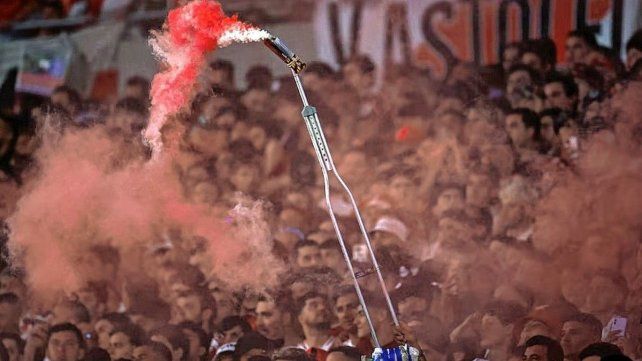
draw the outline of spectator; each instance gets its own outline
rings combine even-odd
[[[187,321],[179,324],[185,335],[189,340],[190,346],[188,361],[205,361],[210,345],[211,338],[201,327],[201,326],[195,323]]]
[[[642,58],[642,29],[639,29],[630,37],[626,44],[626,66],[629,71],[631,71],[636,63]]]
[[[262,295],[256,305],[256,316],[257,314],[256,325],[257,331],[268,339],[270,344],[270,349],[274,349],[293,344],[294,333],[291,327],[291,315],[288,309],[288,303],[282,298],[275,299],[267,295]]]
[[[212,330],[212,323],[216,316],[216,307],[215,302],[210,295],[203,290],[189,290],[178,297],[176,301],[176,312],[178,313],[178,317],[177,321],[181,322],[186,321],[195,323],[200,327],[207,332]]]
[[[294,259],[296,262],[297,267],[302,269],[307,268],[317,267],[322,265],[322,258],[321,251],[319,246],[316,242],[309,240],[300,240],[295,244],[294,249]]]
[[[110,346],[108,350],[112,360],[117,360],[122,359],[131,360],[133,356],[133,352],[135,348],[142,345],[144,341],[144,333],[139,327],[132,325],[127,325],[129,326],[114,329],[110,334]]]
[[[602,325],[600,321],[592,315],[584,313],[578,313],[565,321],[562,327],[562,331],[561,344],[564,350],[565,360],[570,361],[579,361],[579,355],[582,350],[591,344],[598,342],[601,337]]]
[[[328,352],[327,361],[357,361],[361,360],[362,355],[360,351],[353,347],[343,346],[333,348]]]
[[[80,360],[84,357],[85,347],[84,339],[79,329],[75,326],[69,323],[61,323],[53,326],[49,329],[46,350],[46,355],[49,360],[54,361],[75,361]]]
[[[19,332],[19,321],[22,314],[22,304],[17,296],[13,293],[2,293],[0,296],[0,332]]]
[[[234,361],[249,361],[252,356],[266,356],[269,348],[269,343],[267,339],[259,333],[253,332],[249,332],[241,337],[238,341],[235,348],[234,355]]]
[[[315,292],[309,292],[297,301],[296,313],[298,322],[301,326],[304,336],[302,341],[298,346],[316,355],[317,361],[323,361],[328,352],[335,343],[335,339],[331,334],[330,328],[331,316],[329,307],[325,296]]]
[[[524,354],[523,356],[523,360],[530,361],[564,361],[564,353],[559,343],[551,338],[544,336],[535,336],[526,341]]]
[[[565,57],[567,63],[571,66],[578,64],[585,64],[589,58],[589,54],[597,49],[598,45],[594,34],[588,30],[578,30],[580,29],[569,32],[567,36]]]
[[[571,77],[565,76],[560,74],[552,73],[545,78],[543,90],[545,95],[545,104],[547,108],[559,108],[571,114],[574,114],[577,108],[578,100],[578,90],[577,86]]]
[[[238,316],[228,316],[221,321],[220,331],[223,335],[222,342],[223,344],[234,343],[245,334],[251,331],[250,325],[242,318]]]
[[[334,298],[334,307],[336,319],[338,320],[338,325],[337,327],[340,331],[339,336],[344,343],[348,342],[352,345],[356,345],[358,342],[358,337],[355,325],[355,318],[358,312],[359,302],[358,298],[353,288],[348,286],[346,286],[337,292]]]
[[[19,334],[14,333],[2,332],[0,335],[0,341],[5,348],[8,354],[8,361],[18,361],[22,360],[24,348],[24,341]]]
[[[505,122],[505,128],[510,138],[512,144],[515,149],[519,151],[527,150],[536,151],[539,145],[538,142],[540,135],[540,123],[536,113],[535,113],[529,109],[519,108],[511,111],[506,115]]]
[[[172,361],[187,361],[189,356],[189,339],[185,336],[180,327],[172,325],[166,325],[156,330],[151,333],[151,341],[163,344],[166,348],[170,350],[172,357]]]
[[[579,357],[579,361],[597,361],[610,356],[615,356],[622,355],[621,350],[615,345],[609,343],[601,342],[597,342],[589,345],[580,352]]]
[[[133,361],[172,361],[173,359],[171,351],[162,343],[152,341],[140,346],[135,348],[133,354]]]

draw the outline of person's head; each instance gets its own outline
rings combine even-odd
[[[295,347],[290,347],[286,346],[274,352],[272,359],[274,361],[315,361],[312,355],[307,353],[307,351],[301,348]]]
[[[316,267],[321,266],[323,262],[321,252],[319,245],[315,242],[311,240],[304,239],[297,242],[294,247],[294,257],[297,267],[302,268]]]
[[[117,328],[124,327],[130,323],[130,321],[127,315],[121,313],[117,313],[108,313],[104,315],[99,319],[98,319],[94,325],[94,329],[98,337],[98,343],[100,347],[107,350],[109,348],[110,340],[110,335],[113,330]]]
[[[578,98],[578,87],[572,77],[556,73],[552,73],[545,78],[543,90],[545,95],[546,105],[547,108],[559,108],[563,110],[571,112],[575,110]]]
[[[243,193],[250,194],[255,191],[259,176],[258,165],[252,159],[247,161],[237,161],[233,166],[233,172],[230,181],[234,187],[235,190]],[[253,147],[250,142],[249,146]]]
[[[352,58],[346,63],[343,69],[343,75],[347,83],[357,91],[362,91],[370,89],[374,84],[376,67],[373,61],[368,57],[364,55],[360,55]]]
[[[513,66],[519,63],[521,56],[521,47],[519,43],[509,43],[504,49],[502,53],[502,69],[506,72]]]
[[[143,102],[143,103],[147,103],[149,98],[150,83],[147,79],[141,76],[132,76],[127,80],[126,85],[124,92],[124,97],[130,97],[135,98]]]
[[[335,77],[334,70],[326,63],[315,61],[308,64],[303,75],[304,82],[306,86],[310,87],[311,90],[317,92],[324,89]]]
[[[632,69],[634,64],[639,60],[642,59],[642,29],[638,29],[629,39],[626,44],[626,66],[628,70]]]
[[[355,347],[345,346],[339,346],[329,350],[325,361],[357,361],[361,360],[362,355],[360,350]]]
[[[162,343],[150,341],[135,348],[133,352],[133,361],[173,361],[171,350],[167,346]]]
[[[22,308],[20,300],[16,294],[12,293],[2,293],[0,296],[0,331],[5,332],[14,332],[18,331],[19,327],[19,321],[22,314]]]
[[[215,86],[220,87],[223,89],[234,89],[234,66],[232,62],[228,60],[218,59],[210,64],[210,68],[211,70],[208,74],[208,79],[211,86]]]
[[[315,292],[310,292],[301,297],[297,302],[296,313],[298,321],[304,329],[308,328],[319,329],[329,329],[330,325],[330,311],[327,299],[325,295]]]
[[[145,336],[143,331],[140,327],[133,325],[127,325],[127,326],[115,328],[110,334],[109,342],[110,342],[108,351],[112,360],[123,359],[132,359],[134,348],[141,345],[144,341]]]
[[[341,270],[345,268],[345,263],[342,252],[339,247],[338,240],[332,237],[320,244],[321,260],[323,266],[336,270]]]
[[[567,125],[568,121],[568,117],[562,109],[558,108],[549,108],[544,110],[539,114],[540,124],[540,135],[541,139],[551,144],[556,143],[559,138],[559,133],[561,128]]]
[[[599,270],[592,278],[588,289],[586,302],[582,311],[593,314],[615,313],[621,311],[628,292],[626,280],[619,273],[607,270]]]
[[[500,346],[511,342],[515,322],[525,315],[525,310],[520,306],[514,303],[493,301],[486,306],[483,312],[481,323],[481,336],[480,346],[484,348],[491,348]]]
[[[268,339],[259,333],[255,332],[249,332],[241,337],[236,344],[234,355],[234,361],[248,361],[250,357],[255,356],[266,356],[269,349],[270,348]]]
[[[465,190],[461,185],[454,183],[448,183],[444,184],[438,184],[435,186],[434,193],[436,197],[434,204],[431,210],[434,216],[439,217],[449,211],[455,211],[462,210],[465,205]]]
[[[208,351],[210,346],[210,336],[203,330],[202,326],[192,322],[183,322],[178,325],[182,330],[185,335],[189,340],[190,348],[188,360],[191,361],[201,361]]]
[[[63,323],[52,326],[49,330],[46,351],[46,356],[52,361],[77,361],[82,359],[84,355],[85,343],[81,332],[77,327],[70,323]]]
[[[493,177],[494,174],[490,174],[483,172],[471,172],[468,177],[465,192],[466,204],[475,207],[487,207],[493,199],[496,187],[497,177]]]
[[[519,100],[531,98],[533,97],[539,77],[538,73],[532,68],[523,64],[518,64],[511,67],[508,71],[506,81],[506,87],[505,92],[508,99],[512,103]]]
[[[568,33],[565,45],[565,56],[567,63],[574,64],[583,63],[587,61],[589,53],[598,47],[594,32],[593,34],[589,29],[577,29]]]
[[[359,305],[359,301],[354,289],[348,286],[341,288],[335,297],[334,305],[335,315],[339,322],[340,326],[343,330],[348,330],[352,329]]]
[[[538,335],[532,337],[526,341],[524,352],[522,357],[523,361],[564,361],[564,353],[558,341],[545,336]]]
[[[535,142],[539,139],[540,127],[539,119],[536,113],[529,109],[523,108],[518,108],[510,111],[505,118],[505,128],[513,145],[517,148],[530,148],[534,147]]]
[[[117,102],[111,115],[107,117],[106,122],[111,131],[120,133],[126,136],[131,136],[140,133],[146,124],[147,110],[147,106],[144,100],[132,97],[126,97],[121,99]]]
[[[539,40],[531,40],[524,43],[522,54],[520,58],[520,63],[528,66],[535,70],[540,74],[542,74],[546,71],[550,70],[551,64],[544,59],[543,57],[545,53],[542,50],[540,45]]]
[[[24,346],[24,341],[18,333],[0,332],[0,341],[7,351],[9,357],[7,361],[20,361],[22,357]]]
[[[72,88],[68,86],[63,85],[55,88],[52,93],[50,97],[50,101],[52,105],[60,106],[66,110],[69,114],[74,115],[77,110],[80,108],[81,98],[78,92]]]
[[[248,85],[248,89],[259,89],[269,91],[272,85],[273,77],[271,70],[265,66],[261,65],[257,65],[250,68],[246,74],[245,78]]]
[[[237,340],[245,334],[251,331],[251,328],[247,321],[241,317],[236,315],[232,315],[224,318],[221,322],[219,331],[223,334],[222,343],[228,343],[237,342]]]
[[[91,317],[87,308],[80,301],[74,300],[64,300],[56,305],[53,310],[53,324],[67,323],[71,323],[77,326],[91,322]]]
[[[285,308],[285,300],[265,295],[259,298],[256,307],[256,327],[257,331],[270,340],[275,340],[282,339],[285,334],[285,329],[288,325],[290,321],[290,315]]]
[[[176,307],[180,321],[190,321],[198,324],[209,323],[213,316],[215,318],[216,310],[215,301],[205,290],[197,289],[191,289],[190,291],[184,292],[176,299]]]
[[[167,325],[155,330],[151,334],[151,341],[159,342],[166,346],[171,351],[172,357],[172,361],[187,361],[189,354],[189,340],[185,335],[179,326],[171,325]]]
[[[585,313],[578,313],[567,319],[562,326],[561,343],[565,356],[568,360],[577,360],[581,351],[586,347],[591,344],[599,341],[601,336],[602,326],[601,322],[593,315]]]
[[[623,355],[621,349],[617,346],[613,344],[605,342],[598,342],[589,345],[582,350],[579,354],[579,361],[599,361],[607,357],[612,356]]]

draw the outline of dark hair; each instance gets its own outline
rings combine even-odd
[[[172,361],[172,358],[173,359],[171,350],[167,348],[164,344],[159,342],[150,341],[140,346],[145,346],[149,347],[155,352],[161,354],[166,361]]]
[[[556,72],[551,72],[545,77],[544,84],[557,83],[561,83],[564,89],[566,96],[570,97],[578,95],[578,87],[574,80],[571,76],[566,75]]]
[[[279,360],[296,361],[314,361],[310,354],[304,350],[300,348],[296,347],[285,347],[275,352],[272,358],[275,361]]]
[[[360,350],[355,347],[345,346],[339,346],[333,348],[328,351],[328,355],[332,353],[337,352],[341,353],[345,356],[354,361],[358,361],[362,359],[361,358],[362,354]]]
[[[9,360],[9,356],[8,351],[4,345],[0,342],[0,360],[5,361],[5,360],[7,361]]]
[[[326,303],[327,301],[326,295],[323,294],[315,291],[312,291],[307,293],[295,301],[296,302],[295,307],[295,314],[293,315],[297,316],[300,315],[308,300],[315,298],[322,298]]]
[[[0,295],[0,304],[3,303],[8,303],[14,305],[19,305],[20,303],[20,298],[14,293],[10,292],[6,292],[1,294]]]
[[[527,348],[538,345],[546,346],[547,350],[547,360],[552,361],[564,361],[564,353],[562,348],[559,342],[555,340],[545,336],[540,335],[536,335],[527,340],[525,344],[525,348]]]
[[[319,244],[316,242],[308,239],[304,239],[296,242],[293,248],[295,256],[298,256],[298,253],[301,248],[306,247],[315,247],[320,248]]]
[[[318,61],[313,61],[308,64],[305,70],[306,73],[314,74],[318,75],[321,79],[327,79],[332,78],[335,74],[334,70],[327,63]]]
[[[273,76],[271,70],[265,66],[261,65],[257,65],[250,68],[247,72],[245,78],[248,84],[247,89],[253,89],[270,90],[272,84]]]
[[[599,342],[591,344],[586,347],[580,352],[579,357],[580,361],[586,358],[593,356],[597,356],[601,358],[614,355],[622,355],[622,352],[619,347],[613,344],[605,342]]]
[[[122,333],[126,335],[129,339],[131,344],[138,346],[142,344],[146,341],[146,337],[145,333],[143,329],[137,325],[133,324],[126,325],[113,328],[115,329],[110,333],[110,337],[111,336],[117,333]]]
[[[53,334],[61,332],[73,332],[76,337],[80,348],[84,350],[86,346],[85,343],[84,338],[80,330],[74,325],[70,323],[61,323],[52,326],[48,332],[48,336],[47,345]]]
[[[559,135],[559,130],[563,127],[568,123],[568,117],[566,113],[561,109],[556,107],[554,108],[548,108],[539,113],[540,125],[541,127],[541,120],[545,117],[551,117],[553,120],[553,128],[556,135]]]
[[[234,65],[231,61],[223,59],[217,59],[209,64],[211,69],[214,70],[223,70],[228,72],[228,74],[233,74],[234,70]]]
[[[526,128],[533,128],[534,132],[533,139],[539,139],[541,126],[540,119],[537,114],[533,111],[527,108],[515,108],[508,112],[505,116],[514,115],[520,115],[523,123]]]
[[[85,361],[111,361],[111,359],[109,353],[105,350],[99,347],[95,347],[90,350],[87,353],[83,359]]]
[[[60,303],[65,307],[69,308],[73,312],[74,321],[81,323],[87,323],[91,322],[91,316],[89,311],[84,304],[77,300],[67,300]]]
[[[592,334],[599,338],[601,334],[603,326],[600,320],[591,314],[585,313],[576,313],[565,320],[564,322],[577,322],[587,326]]]
[[[577,29],[570,31],[567,36],[567,38],[574,37],[576,37],[582,39],[589,47],[594,49],[598,48],[598,46],[595,35],[593,32],[587,29]]]
[[[362,73],[367,74],[373,73],[376,69],[376,65],[375,64],[371,59],[371,58],[365,55],[356,55],[349,60],[348,63],[355,63],[358,67]]]
[[[65,85],[63,85],[56,87],[52,92],[52,94],[57,93],[63,93],[67,94],[68,97],[70,102],[71,103],[75,106],[79,106],[81,102],[81,98],[78,92],[74,89],[70,87]]]
[[[483,314],[488,314],[497,317],[502,323],[506,325],[511,324],[522,318],[526,315],[526,311],[523,307],[518,304],[513,302],[496,301],[492,301],[484,307]]]
[[[127,79],[126,85],[129,86],[138,86],[142,88],[145,94],[149,94],[150,84],[149,80],[141,76],[136,76],[131,77]]]
[[[109,313],[103,314],[99,319],[99,320],[103,319],[110,322],[114,327],[114,328],[121,327],[122,327],[131,323],[130,319],[127,315],[122,313],[111,312]]]
[[[228,316],[222,319],[220,327],[220,331],[227,331],[237,326],[240,326],[243,332],[246,333],[252,331],[251,327],[247,321],[243,318],[237,315],[231,315],[233,316]]]
[[[626,50],[627,52],[632,49],[635,49],[639,51],[642,51],[642,29],[638,29],[629,39],[626,44]]]
[[[619,354],[621,355],[611,355],[603,357],[601,357],[600,361],[632,361],[632,359],[627,356],[623,354]]]
[[[208,333],[204,331],[202,327],[193,322],[189,321],[185,321],[178,324],[183,330],[188,330],[195,333],[198,336],[200,345],[207,350],[209,349],[211,337]]]
[[[121,99],[116,103],[115,108],[116,111],[121,111],[129,113],[133,113],[142,116],[146,116],[147,112],[147,107],[140,99],[132,97],[126,97]]]
[[[269,343],[268,339],[264,336],[257,332],[249,332],[240,337],[238,341],[237,341],[234,353],[234,360],[239,360],[242,356],[248,352],[253,349],[269,350]]]
[[[19,334],[11,332],[0,332],[0,341],[1,341],[6,339],[15,341],[18,347],[19,352],[22,354],[25,345],[25,341],[23,340]]]
[[[526,71],[529,75],[534,84],[539,84],[540,80],[540,76],[538,72],[530,66],[523,64],[519,63],[510,67],[507,73],[506,78],[507,79],[512,74],[519,71]]]
[[[333,249],[339,251],[340,251],[340,247],[338,243],[338,241],[336,237],[332,237],[328,239],[319,244],[319,248],[322,249]]]
[[[155,330],[151,333],[152,337],[154,335],[165,337],[172,346],[173,349],[179,349],[183,350],[183,352],[181,360],[185,361],[189,355],[189,340],[180,327],[175,325],[165,325]]]

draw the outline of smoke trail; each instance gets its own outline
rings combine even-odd
[[[162,146],[161,130],[168,117],[183,110],[192,98],[195,82],[205,63],[206,55],[218,46],[227,46],[234,42],[250,42],[265,39],[270,34],[239,21],[236,16],[229,17],[225,15],[220,4],[212,0],[197,0],[169,12],[163,32],[155,34],[150,43],[156,55],[165,68],[155,76],[152,82],[150,121],[144,132],[144,137],[151,146],[156,159]]]

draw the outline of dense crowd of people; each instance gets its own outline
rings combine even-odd
[[[463,62],[454,65],[443,82],[433,79],[428,72],[401,65],[379,70],[367,56],[355,56],[337,72],[325,63],[311,62],[302,76],[312,104],[317,108],[337,166],[359,200],[401,327],[393,326],[347,200],[336,187],[332,200],[362,285],[379,342],[387,348],[407,342],[421,350],[426,360],[567,361],[642,359],[642,244],[640,223],[630,225],[637,237],[627,249],[616,238],[581,240],[580,247],[566,251],[562,264],[553,262],[557,252],[544,252],[537,239],[540,203],[573,177],[581,177],[587,150],[596,140],[616,145],[638,159],[642,149],[640,113],[621,111],[642,95],[642,31],[636,32],[626,44],[626,63],[596,43],[593,34],[579,29],[568,34],[564,62],[557,62],[554,43],[545,38],[510,44],[503,50],[501,65],[483,68]],[[145,255],[155,265],[134,276],[123,274],[122,254],[110,244],[95,244],[78,260],[85,268],[84,286],[53,301],[50,308],[35,307],[26,270],[20,267],[19,254],[0,275],[0,360],[55,361],[98,360],[233,361],[356,361],[374,351],[370,333],[324,204],[319,166],[301,117],[299,97],[290,78],[275,78],[266,67],[256,66],[246,74],[247,89],[235,87],[233,63],[217,60],[205,73],[207,85],[195,96],[190,110],[176,119],[184,128],[174,160],[187,200],[225,211],[234,206],[240,193],[267,203],[274,255],[289,265],[278,286],[261,289],[239,289],[216,278],[202,244],[175,239],[150,248]],[[116,105],[85,100],[70,87],[60,86],[43,103],[20,93],[0,118],[1,216],[9,219],[19,198],[39,175],[38,150],[46,127],[62,134],[102,126],[112,138],[126,142],[132,157],[150,157],[139,135],[149,113],[149,81],[134,76]],[[589,190],[599,192],[599,183]]]

